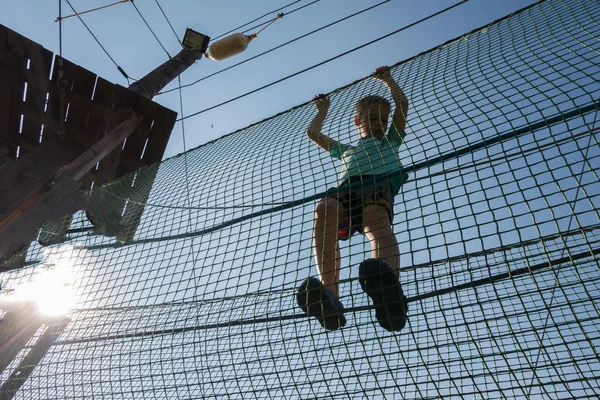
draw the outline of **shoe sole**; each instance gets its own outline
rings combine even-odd
[[[400,331],[406,325],[407,302],[396,274],[383,260],[371,259],[362,262],[359,267],[359,281],[364,292],[372,299],[376,312],[376,317],[380,325],[385,329],[389,331]]]
[[[304,283],[301,285],[301,289],[298,291],[297,300],[300,307],[308,316],[315,317],[324,328],[328,330],[336,330],[346,325],[346,320],[343,314],[339,313],[337,309],[332,306],[330,302],[322,302],[324,288],[320,282],[316,280],[309,279],[308,284]],[[307,286],[303,291],[303,286]]]

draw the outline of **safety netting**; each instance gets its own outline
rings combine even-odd
[[[378,325],[368,298],[358,284],[358,264],[372,254],[367,239],[357,234],[342,246],[340,297],[346,308],[347,326],[328,332],[299,309],[294,294],[301,280],[316,275],[312,252],[314,206],[336,182],[339,163],[306,138],[306,129],[317,112],[311,101],[89,192],[90,207],[68,219],[67,232],[58,224],[48,224],[39,238],[25,252],[25,267],[0,274],[2,300],[35,299],[51,313],[66,310],[59,328],[52,321],[44,323],[0,377],[4,397],[9,395],[10,382],[25,378],[17,371],[47,331],[54,337],[14,396],[19,399],[80,398],[390,398],[413,399],[440,398],[598,398],[600,394],[600,266],[597,255],[600,250],[600,150],[597,137],[600,84],[600,2],[593,0],[549,0],[538,3],[393,66],[390,71],[410,100],[406,141],[398,154],[410,177],[395,200],[393,228],[400,246],[401,283],[408,298],[408,325],[400,332],[387,332]],[[386,87],[369,76],[331,93],[331,107],[322,132],[347,144],[359,137],[353,122],[356,100],[372,93],[392,100]]]

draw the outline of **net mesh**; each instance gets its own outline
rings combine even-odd
[[[90,208],[73,216],[66,242],[42,248],[34,241],[27,250],[26,267],[0,275],[5,300],[27,292],[50,308],[69,304],[68,323],[14,398],[323,398],[388,397],[408,399],[441,398],[598,398],[600,394],[599,261],[600,152],[596,135],[600,88],[600,3],[594,0],[546,0],[392,67],[390,72],[409,97],[408,136],[398,155],[410,177],[395,200],[393,228],[400,246],[401,281],[409,300],[409,324],[398,334],[381,329],[358,282],[358,264],[371,254],[369,242],[359,234],[343,245],[340,294],[349,323],[341,330],[328,332],[297,308],[294,290],[305,277],[316,275],[311,249],[314,205],[336,181],[337,162],[307,139],[305,131],[316,113],[313,104],[305,104],[91,191]],[[345,143],[355,142],[354,104],[368,93],[392,99],[382,83],[366,78],[331,93],[331,108],[322,132]],[[19,377],[9,377],[35,343],[40,331],[0,376],[2,385]],[[152,186],[149,197],[136,195],[145,179]],[[46,228],[45,235],[63,235]]]

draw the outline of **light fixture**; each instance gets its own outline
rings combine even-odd
[[[187,48],[198,49],[203,53],[207,50],[210,39],[210,37],[204,35],[189,28],[187,28],[184,36],[183,43],[182,41],[183,46]]]

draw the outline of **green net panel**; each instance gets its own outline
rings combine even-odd
[[[359,263],[370,256],[369,242],[359,234],[342,246],[341,297],[349,324],[337,331],[325,331],[314,318],[307,318],[296,305],[295,289],[304,278],[316,275],[311,247],[314,205],[335,182],[339,163],[307,139],[305,132],[316,111],[309,102],[93,191],[89,210],[74,215],[65,241],[42,248],[34,241],[26,252],[25,267],[0,274],[3,300],[27,291],[42,298],[46,307],[62,300],[74,302],[61,331],[46,322],[0,377],[3,387],[20,376],[12,374],[48,328],[56,338],[14,397],[21,399],[70,398],[142,399],[261,398],[480,398],[597,399],[600,395],[600,212],[600,150],[597,137],[600,84],[600,2],[593,0],[547,0],[394,66],[391,72],[411,100],[406,139],[399,153],[410,178],[396,198],[393,228],[401,249],[401,280],[409,301],[409,323],[399,334],[381,329],[357,280]],[[323,132],[345,143],[355,142],[354,104],[367,93],[390,97],[382,83],[366,78],[331,93],[332,106]],[[60,236],[60,224],[46,226],[43,235]],[[152,186],[149,198],[136,193],[146,183]]]

